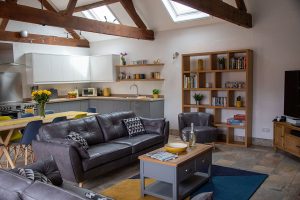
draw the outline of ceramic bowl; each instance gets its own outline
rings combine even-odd
[[[165,150],[168,152],[177,154],[175,153],[181,153],[185,151],[186,151],[187,147],[188,147],[187,144],[183,143],[169,143],[165,145]]]

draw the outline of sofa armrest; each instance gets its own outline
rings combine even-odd
[[[39,160],[43,160],[45,158],[53,157],[61,174],[63,178],[70,181],[79,183],[83,181],[84,179],[84,172],[82,166],[82,158],[74,145],[68,144],[68,142],[62,144],[59,142],[65,142],[63,141],[55,140],[50,142],[46,141],[34,141],[32,142],[33,150],[37,159]]]
[[[166,118],[149,119],[151,118],[142,118],[142,117],[140,118],[144,126],[146,132],[148,133],[152,133],[161,135],[165,137],[165,144],[168,140],[169,134],[169,122],[164,119]]]

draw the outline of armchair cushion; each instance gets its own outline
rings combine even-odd
[[[125,137],[121,138],[111,141],[111,142],[119,144],[123,144],[128,145],[132,148],[132,152],[133,154],[155,145],[164,142],[164,137],[157,134],[153,134],[149,133],[151,134],[146,134],[140,135],[133,137]]]
[[[217,128],[209,126],[195,126],[194,128],[194,132],[196,136],[196,142],[199,143],[206,143],[213,142],[217,140]],[[191,129],[191,127],[186,127],[182,129],[182,134],[186,134],[186,135],[190,133]]]
[[[165,124],[166,123],[165,118],[152,119],[146,118],[141,118],[141,120],[145,128],[146,133],[149,133],[162,135],[164,134],[164,130]]]
[[[127,145],[123,144],[107,143],[101,143],[103,144],[94,145],[89,148],[88,151],[90,158],[86,159],[83,160],[83,169],[86,171],[93,168],[106,163],[122,158],[131,154],[131,147]]]

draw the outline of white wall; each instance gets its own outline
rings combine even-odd
[[[286,70],[300,69],[300,28],[299,24],[300,14],[300,2],[297,0],[250,0],[246,2],[249,11],[253,16],[254,27],[250,29],[243,28],[229,23],[223,23],[172,31],[160,32],[155,35],[155,41],[142,41],[130,39],[122,39],[100,42],[91,44],[91,55],[97,55],[114,53],[117,54],[125,51],[129,54],[127,58],[133,60],[144,58],[151,60],[159,58],[166,64],[163,70],[163,75],[166,80],[161,86],[165,97],[165,115],[171,122],[171,127],[177,130],[177,116],[181,111],[181,57],[173,61],[172,54],[177,51],[181,53],[201,52],[212,51],[249,48],[254,50],[254,99],[253,122],[253,137],[259,138],[272,139],[272,119],[277,115],[283,114],[284,72]],[[113,91],[120,93],[129,93],[129,84],[116,83],[114,84],[109,84]],[[140,83],[140,87],[142,87],[144,92],[149,93],[154,86],[147,83]],[[271,129],[264,133],[263,128]],[[102,86],[100,83],[96,86]]]

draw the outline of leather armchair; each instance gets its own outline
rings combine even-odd
[[[182,140],[183,138],[183,134],[187,135],[190,133],[191,129],[191,123],[195,124],[194,125],[194,132],[196,136],[196,142],[199,143],[209,143],[213,142],[217,140],[217,128],[213,127],[212,122],[212,115],[207,113],[199,112],[189,112],[187,113],[181,113],[178,115],[179,133],[179,134]]]

